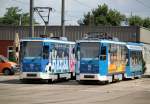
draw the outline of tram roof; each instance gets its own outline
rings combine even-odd
[[[76,42],[79,42],[77,43],[84,42],[93,42],[106,43],[116,44],[120,44],[127,45],[125,44],[127,43],[118,41],[106,40],[80,40]]]
[[[19,41],[35,41],[46,42],[50,42],[63,43],[75,44],[75,42],[71,41],[62,40],[58,40],[49,38],[25,38],[27,39],[22,39]]]
[[[128,42],[127,44],[127,48],[130,50],[137,50],[142,51],[143,49],[143,44],[141,43]]]

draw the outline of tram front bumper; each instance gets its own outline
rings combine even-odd
[[[20,79],[53,79],[54,76],[47,73],[35,72],[21,72],[20,75]]]
[[[99,74],[89,74],[83,73],[85,74],[80,74],[76,76],[76,79],[79,80],[89,80],[102,81],[108,81],[108,80],[107,76],[102,76]]]

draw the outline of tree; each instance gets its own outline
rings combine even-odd
[[[121,21],[125,20],[126,16],[125,18],[125,15],[119,14],[121,13],[115,10],[110,9],[106,17],[109,24],[113,26],[120,26]]]
[[[149,19],[148,17],[144,19],[143,22],[143,27],[150,28],[150,17]]]
[[[16,26],[20,25],[20,23],[21,21],[21,25],[25,26],[30,24],[29,23],[30,18],[29,13],[22,13],[22,10],[17,7],[9,7],[11,8],[7,8],[7,12],[5,13],[3,17],[0,18],[0,25],[9,25]],[[34,22],[36,23],[35,20]]]
[[[100,25],[108,25],[115,26],[119,26],[121,21],[125,19],[125,16],[121,14],[121,13],[116,10],[109,9],[107,5],[105,4],[101,5],[99,5],[98,8],[92,10],[92,12],[88,12],[88,13],[84,15],[83,21],[83,25],[97,25],[95,26]]]
[[[141,26],[146,28],[150,28],[150,18],[148,17],[143,19],[139,16],[133,16],[129,17],[128,21],[129,19],[129,24],[132,26]]]
[[[131,16],[129,19],[129,24],[132,26],[143,26],[143,21],[141,17],[137,16]]]
[[[91,15],[89,11],[86,15],[84,15],[83,25],[84,24],[86,25],[90,24],[90,21],[88,21],[92,19],[90,19]]]

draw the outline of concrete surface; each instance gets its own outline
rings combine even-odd
[[[0,104],[150,104],[150,80],[149,78],[145,78],[132,80],[118,82],[105,85],[97,85],[99,84],[91,85],[83,85],[79,84],[75,81],[72,80],[67,82],[59,82],[51,84],[46,84],[38,82],[39,83],[28,84],[24,84],[20,83],[19,78],[19,76],[4,76],[0,75]]]

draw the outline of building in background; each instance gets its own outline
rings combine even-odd
[[[139,26],[95,26],[90,27],[88,26],[66,26],[66,37],[71,41],[75,41],[81,39],[86,34],[90,32],[99,32],[99,33],[103,32],[109,34],[109,36],[115,37],[122,41],[139,42],[150,43],[149,37],[150,31],[146,29],[138,27]],[[4,55],[4,56],[9,58],[10,60],[14,51],[13,50],[14,42],[16,42],[16,33],[18,33],[18,37],[21,38],[29,37],[29,27],[27,26],[0,26],[0,54]],[[62,35],[61,32],[61,27],[59,26],[48,26],[47,29],[46,34],[49,36],[51,36],[52,33],[54,37],[55,36],[58,37]],[[44,26],[35,26],[35,37],[39,37],[39,36],[44,34]]]
[[[143,43],[144,43],[143,52],[143,57],[146,63],[146,67],[147,69],[145,73],[145,75],[148,75],[149,77],[150,73],[150,29],[142,28],[140,28],[140,40],[139,41]]]

